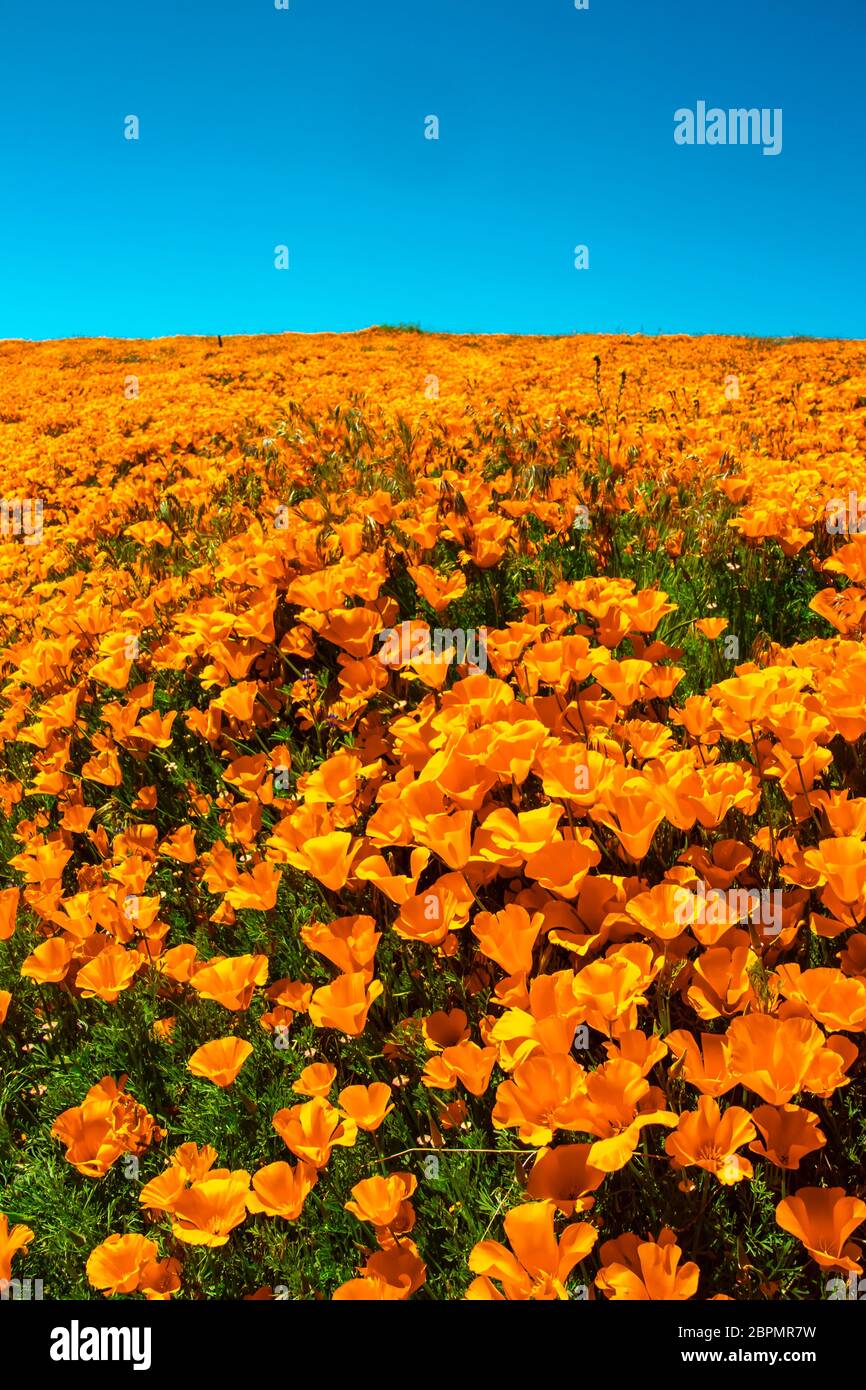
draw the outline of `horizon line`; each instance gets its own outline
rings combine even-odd
[[[283,337],[347,337],[379,332],[445,338],[521,338],[546,340],[607,337],[660,339],[683,338],[716,338],[747,341],[849,343],[866,342],[866,338],[800,333],[719,332],[711,329],[695,331],[666,329],[655,331],[620,329],[582,329],[569,332],[427,329],[415,323],[408,322],[396,324],[373,324],[357,329],[327,329],[305,330],[293,329],[240,331],[221,334],[217,332],[175,332],[155,335],[77,334],[55,337],[31,338],[16,336],[0,337],[0,344],[43,344],[92,341],[157,343],[180,339],[217,340]]]

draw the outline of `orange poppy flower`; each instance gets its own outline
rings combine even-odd
[[[589,832],[584,830],[578,830],[573,839],[560,839],[529,855],[526,860],[525,870],[528,877],[535,880],[544,888],[568,899],[576,897],[583,882],[590,870],[599,864],[601,855]]]
[[[73,954],[73,944],[62,937],[52,937],[37,947],[23,962],[20,968],[20,974],[31,979],[40,984],[60,981],[65,977]]]
[[[371,1133],[379,1128],[386,1117],[395,1107],[389,1103],[392,1088],[387,1083],[375,1082],[368,1086],[354,1085],[344,1088],[338,1095],[338,1105],[343,1114],[354,1122],[357,1128]]]
[[[404,1297],[408,1297],[422,1287],[426,1279],[426,1266],[419,1256],[417,1248],[411,1239],[405,1236],[388,1248],[374,1252],[367,1260],[363,1267],[363,1273],[366,1277],[381,1280],[389,1288],[402,1289]]]
[[[519,1005],[509,1009],[490,1030],[489,1041],[498,1045],[500,1066],[509,1071],[535,1052],[541,1051],[548,1055],[569,1054],[575,1039],[577,1020],[582,1014],[581,1004],[574,997],[575,975],[569,970],[535,977],[529,988],[528,1009]]]
[[[862,1274],[859,1247],[848,1240],[849,1235],[866,1219],[866,1203],[855,1197],[848,1196],[842,1188],[829,1188],[805,1187],[780,1202],[776,1208],[776,1221],[782,1229],[794,1235],[818,1264],[824,1269],[843,1269]]]
[[[381,620],[378,614],[364,607],[355,607],[350,609],[340,608],[330,610],[321,631],[324,637],[356,658],[361,658],[370,654],[374,635],[381,627]]]
[[[192,1055],[187,1064],[188,1069],[193,1075],[213,1082],[221,1088],[230,1087],[253,1051],[252,1045],[247,1041],[234,1037],[226,1037],[211,1041],[199,1047]]]
[[[372,917],[361,915],[337,919],[327,924],[313,922],[301,928],[301,939],[308,948],[325,956],[342,972],[348,974],[363,970],[372,979],[374,958],[381,936]]]
[[[496,1050],[493,1046],[482,1048],[470,1040],[445,1048],[426,1063],[421,1080],[425,1086],[441,1089],[451,1089],[459,1079],[472,1095],[482,1095],[487,1089],[496,1059]]]
[[[35,1238],[34,1233],[30,1228],[22,1224],[15,1225],[9,1228],[8,1217],[0,1211],[0,1281],[8,1281],[12,1278],[11,1269],[12,1260],[17,1252],[26,1253],[29,1243]]]
[[[476,915],[472,929],[484,954],[501,966],[508,974],[531,971],[533,962],[533,949],[542,924],[540,913],[531,917],[525,909],[516,904],[510,904],[497,914],[482,912]]]
[[[116,1002],[120,993],[129,988],[142,964],[142,957],[136,950],[128,951],[116,944],[108,944],[84,966],[77,973],[75,983],[84,998],[97,997],[109,1003]]]
[[[669,1128],[677,1124],[678,1116],[663,1108],[664,1094],[644,1078],[638,1065],[618,1056],[587,1075],[585,1090],[576,1107],[576,1123],[571,1127],[598,1137],[589,1150],[589,1163],[605,1172],[617,1171],[630,1161],[639,1142],[642,1129],[649,1125],[661,1124]]]
[[[389,1284],[384,1280],[371,1275],[351,1279],[336,1288],[332,1296],[333,1301],[403,1301],[407,1296],[406,1290],[403,1286],[397,1287]]]
[[[427,565],[409,566],[409,571],[421,595],[437,613],[443,612],[452,602],[463,596],[466,590],[466,577],[458,569],[446,578]]]
[[[583,1071],[567,1056],[532,1055],[515,1067],[511,1080],[499,1084],[492,1120],[495,1129],[517,1127],[520,1139],[539,1148],[550,1144],[557,1129],[578,1129],[584,1111],[580,1102],[585,1090],[586,1082]]]
[[[567,1280],[573,1268],[588,1255],[599,1237],[596,1229],[588,1223],[580,1222],[567,1226],[558,1241],[554,1233],[555,1206],[551,1201],[527,1203],[508,1212],[504,1220],[505,1233],[511,1249],[494,1240],[485,1240],[475,1245],[469,1256],[469,1269],[478,1276],[470,1285],[465,1297],[471,1300],[546,1301],[568,1299]]]
[[[155,964],[158,971],[177,983],[187,982],[194,971],[201,968],[204,963],[197,961],[196,947],[190,943],[185,943],[176,947],[168,948]]]
[[[415,848],[410,853],[410,871],[408,875],[394,874],[382,855],[371,855],[359,860],[354,871],[359,880],[372,882],[390,901],[401,906],[414,896],[420,876],[432,858],[428,848]],[[385,820],[389,818],[399,822],[401,829],[394,832],[394,842],[404,842],[402,832],[404,817],[398,806],[393,802],[387,802],[368,820],[367,831],[369,839],[375,840],[377,828],[382,835],[386,834]],[[411,834],[407,823],[405,827],[405,842],[409,841]],[[388,842],[393,838],[389,833]]]
[[[658,804],[651,784],[643,777],[616,773],[611,787],[602,789],[601,801],[590,809],[592,819],[609,828],[619,841],[626,853],[634,860],[639,861],[646,855],[656,831],[664,818],[664,811]]]
[[[515,813],[506,808],[494,810],[484,818],[473,842],[473,857],[518,869],[527,858],[537,853],[557,837],[557,828],[562,815],[562,808],[552,803],[533,810]],[[539,725],[539,732],[543,735],[543,728]],[[533,754],[537,744],[533,743]],[[486,760],[489,753],[485,750]]]
[[[296,791],[303,799],[306,805],[344,807],[350,813],[346,822],[350,824],[355,817],[351,813],[358,791],[358,783],[362,768],[361,760],[354,753],[344,751],[325,759],[314,771],[301,774],[298,779]]]
[[[106,787],[117,787],[122,785],[123,775],[117,755],[113,749],[107,748],[88,760],[82,765],[81,772],[82,779],[95,782]],[[125,686],[128,676],[128,665],[125,676],[121,667],[122,686]],[[93,675],[97,668],[93,668]]]
[[[818,1127],[818,1116],[812,1111],[790,1104],[778,1107],[760,1106],[753,1111],[751,1117],[761,1136],[749,1145],[751,1150],[779,1167],[797,1170],[802,1158],[827,1144],[826,1137]]]
[[[66,1159],[83,1175],[96,1178],[102,1177],[122,1153],[140,1154],[155,1139],[159,1139],[163,1134],[145,1108],[125,1092],[125,1077],[118,1083],[108,1076],[89,1090],[82,1104],[64,1111],[53,1123],[50,1134],[66,1145]]]
[[[195,1143],[188,1143],[178,1147],[170,1157],[169,1167],[141,1188],[139,1198],[140,1204],[154,1211],[173,1211],[178,1198],[190,1184],[201,1179],[211,1172],[218,1156],[216,1150],[209,1146],[198,1147]]]
[[[294,1015],[292,1011],[279,1004],[273,1009],[267,1011],[259,1016],[259,1026],[264,1030],[275,1034],[282,1044],[287,1038],[288,1031],[293,1023]]]
[[[223,710],[227,714],[241,722],[246,722],[252,717],[254,705],[258,692],[258,685],[253,681],[239,683],[230,687],[221,695],[211,702],[211,708]]]
[[[195,1181],[202,1177],[211,1170],[218,1156],[216,1150],[210,1145],[199,1146],[193,1142],[189,1142],[176,1147],[170,1158],[170,1165],[178,1169],[187,1181]]]
[[[9,940],[14,933],[16,925],[16,917],[20,896],[20,890],[16,887],[0,890],[0,940]]]
[[[650,1239],[645,1241],[631,1232],[602,1245],[600,1252],[602,1267],[595,1280],[596,1286],[612,1300],[643,1301],[682,1301],[692,1298],[697,1290],[700,1274],[698,1266],[692,1261],[680,1266],[682,1251],[672,1230],[664,1228],[656,1241]]]
[[[268,958],[262,955],[243,955],[236,957],[217,957],[203,963],[189,975],[190,986],[203,998],[216,1001],[232,1011],[242,1011],[249,1007],[255,987],[265,984],[268,974]]]
[[[334,1146],[353,1146],[357,1136],[357,1129],[354,1120],[343,1116],[322,1097],[317,1097],[308,1102],[278,1111],[273,1117],[273,1126],[281,1136],[289,1149],[300,1159],[318,1168],[323,1167],[328,1161]]]
[[[839,953],[840,964],[846,975],[859,977],[866,980],[866,933],[854,933],[847,939],[844,950]]]
[[[629,659],[622,661],[612,661],[596,669],[595,676],[601,686],[615,697],[619,704],[625,707],[647,697],[644,689],[647,678],[652,671],[652,663],[633,659]]]
[[[171,1044],[174,1034],[177,1022],[177,1015],[169,1015],[167,1017],[155,1020],[152,1026],[153,1036],[161,1042],[167,1044]]]
[[[573,995],[589,1027],[612,1037],[637,1028],[638,1007],[646,1003],[646,989],[663,965],[660,958],[653,962],[652,948],[641,943],[630,942],[586,966],[573,978]]]
[[[139,1193],[139,1202],[152,1211],[172,1212],[176,1202],[192,1179],[177,1165],[172,1163],[169,1167],[142,1187]]]
[[[292,1090],[298,1094],[310,1096],[326,1096],[331,1089],[336,1078],[337,1070],[332,1064],[323,1062],[312,1064],[303,1069],[299,1077],[292,1085]]]
[[[404,1301],[422,1286],[426,1278],[426,1268],[411,1240],[404,1237],[399,1244],[376,1252],[370,1256],[362,1268],[361,1277],[348,1281],[336,1289],[332,1297],[335,1301]]]
[[[137,1290],[149,1301],[168,1301],[180,1288],[182,1267],[180,1261],[171,1257],[160,1260],[153,1260],[144,1265],[140,1273]]]
[[[866,843],[860,836],[841,836],[836,838],[820,840],[817,849],[807,849],[803,856],[805,863],[816,870],[827,884],[834,896],[843,904],[861,903],[866,892]]]
[[[278,890],[282,875],[281,871],[268,861],[264,861],[254,866],[250,874],[240,874],[235,882],[226,889],[225,902],[235,909],[250,909],[269,912],[276,904]]]
[[[589,1161],[590,1143],[567,1143],[540,1152],[531,1172],[526,1189],[527,1196],[538,1199],[548,1199],[566,1216],[590,1210],[594,1204],[594,1198],[590,1194],[600,1186],[606,1175],[601,1169],[594,1168]]]
[[[737,1075],[732,1072],[730,1064],[730,1045],[726,1034],[701,1034],[700,1047],[688,1030],[675,1030],[667,1035],[665,1041],[675,1060],[670,1069],[672,1075],[681,1071],[686,1080],[703,1094],[717,1097],[732,1089],[737,1083]]]
[[[355,840],[349,833],[335,830],[323,835],[315,835],[305,840],[302,847],[287,847],[286,842],[280,839],[280,827],[267,843],[275,848],[279,856],[296,868],[311,875],[326,887],[337,893],[345,887],[361,848],[361,841]]]
[[[157,1255],[158,1248],[155,1242],[139,1234],[122,1235],[114,1233],[92,1251],[86,1263],[86,1271],[90,1284],[108,1295],[129,1294],[137,1289],[144,1270]]]
[[[705,618],[696,620],[695,619],[694,626],[700,633],[711,640],[716,640],[729,625],[727,618]]]
[[[673,941],[683,934],[690,922],[683,909],[684,890],[681,886],[666,882],[630,899],[625,908],[626,913],[636,921],[643,930],[656,940],[664,942]]]
[[[850,1032],[866,1031],[866,981],[847,977],[838,969],[823,967],[804,970],[794,962],[777,966],[777,974],[782,992],[786,999],[803,1006],[817,1023],[830,1030],[838,1029]]]
[[[293,1168],[287,1163],[281,1161],[269,1165],[259,1170],[252,1177],[252,1195],[246,1200],[250,1213],[262,1213],[292,1221],[300,1217],[306,1199],[319,1178],[316,1168],[303,1162],[299,1163]]]
[[[246,1219],[251,1175],[244,1170],[213,1170],[181,1193],[173,1207],[172,1235],[184,1243],[217,1248],[227,1243],[231,1231]]]
[[[397,1172],[385,1177],[377,1176],[362,1180],[351,1189],[352,1199],[343,1205],[361,1221],[367,1221],[377,1227],[389,1227],[396,1222],[405,1204],[417,1187],[417,1179],[413,1174]]]
[[[603,1045],[610,1061],[617,1057],[622,1057],[638,1066],[642,1076],[646,1077],[655,1065],[668,1054],[667,1042],[655,1035],[648,1036],[640,1030],[636,1029],[619,1034],[616,1041],[608,1041]]]
[[[377,980],[368,981],[363,970],[341,975],[331,984],[315,990],[309,1004],[310,1019],[315,1026],[334,1028],[350,1036],[358,1036],[363,1032],[370,1007],[383,992],[384,986]]]
[[[739,1081],[771,1105],[786,1104],[799,1090],[806,1089],[824,1095],[823,1086],[832,1089],[848,1080],[844,1075],[846,1057],[827,1041],[818,1026],[809,1019],[799,1018],[781,1019],[765,1014],[752,1014],[732,1020],[726,1036],[730,1047],[730,1066]],[[852,1044],[853,1051],[848,1053],[848,1064],[857,1054]]]
[[[436,814],[430,814],[412,825],[419,843],[433,851],[450,869],[461,870],[467,865],[472,853],[471,838],[472,812],[468,810]]]
[[[745,933],[731,932],[728,938],[731,947],[716,946],[703,951],[692,963],[693,979],[686,993],[687,1000],[703,1022],[720,1017],[728,1017],[757,1004],[750,975],[757,958]]]
[[[751,1163],[737,1154],[735,1150],[756,1137],[756,1131],[748,1111],[736,1106],[729,1106],[722,1115],[716,1100],[709,1096],[701,1096],[697,1110],[680,1115],[676,1129],[668,1135],[665,1144],[666,1150],[679,1167],[698,1166],[714,1174],[722,1185],[730,1185],[744,1179],[751,1179],[754,1173]]]
[[[283,979],[277,981],[269,987],[265,994],[267,998],[290,1010],[301,1013],[308,1012],[310,1000],[313,992],[313,985],[306,982]]]
[[[193,829],[189,824],[181,826],[175,831],[164,839],[160,845],[160,853],[179,862],[191,864],[196,862],[197,854]]]
[[[412,940],[422,941],[432,946],[441,945],[450,931],[462,928],[468,919],[472,895],[462,874],[445,874],[423,892],[407,899],[401,906],[400,914],[393,924],[393,929],[397,935]]]
[[[422,1019],[421,1024],[427,1050],[437,1051],[469,1039],[470,1033],[467,1014],[458,1007],[449,1011],[439,1011]]]

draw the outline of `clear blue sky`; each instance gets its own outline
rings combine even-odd
[[[374,323],[418,322],[428,330],[495,332],[729,332],[866,337],[866,0],[594,0],[580,12],[571,0],[291,0],[288,12],[264,0],[7,0],[0,23],[0,337],[135,336],[356,329]],[[770,158],[758,147],[680,147],[673,142],[674,111],[702,100],[715,107],[783,108],[783,152]],[[574,246],[589,246],[590,270],[574,270]],[[424,117],[439,116],[440,140],[424,140]],[[289,246],[290,269],[274,270],[274,246]],[[139,141],[124,140],[124,117],[140,118]]]

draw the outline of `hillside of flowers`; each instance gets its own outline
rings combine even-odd
[[[865,1272],[866,1191],[866,343],[705,337],[456,338],[394,328],[344,335],[0,343],[0,1282],[40,1281],[46,1298],[373,1300],[811,1300],[833,1298]]]

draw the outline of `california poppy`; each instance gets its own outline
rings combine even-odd
[[[591,1209],[595,1200],[590,1194],[600,1187],[606,1175],[602,1170],[594,1167],[589,1160],[591,1145],[587,1143],[567,1143],[541,1151],[533,1166],[526,1189],[528,1197],[551,1200],[558,1209],[568,1216]]]
[[[411,1196],[417,1186],[417,1179],[411,1173],[390,1173],[387,1177],[371,1177],[356,1184],[351,1191],[351,1199],[344,1207],[362,1221],[367,1221],[378,1227],[389,1227],[396,1221],[403,1205]]]
[[[795,1170],[799,1168],[802,1158],[827,1144],[826,1137],[818,1126],[818,1115],[807,1109],[790,1104],[776,1107],[766,1105],[757,1107],[750,1116],[760,1135],[749,1146],[752,1151],[779,1167]]]
[[[184,1190],[177,1199],[172,1209],[172,1235],[184,1243],[217,1247],[223,1245],[228,1241],[231,1230],[244,1221],[247,1212],[250,1178],[246,1171],[213,1170]]]
[[[214,1040],[203,1045],[194,1052],[187,1063],[189,1071],[195,1076],[209,1080],[223,1088],[230,1086],[253,1051],[252,1045],[245,1040],[235,1037],[227,1037]]]
[[[354,1120],[342,1115],[322,1097],[316,1097],[308,1102],[278,1111],[273,1118],[273,1125],[289,1148],[298,1158],[318,1168],[326,1165],[334,1146],[352,1146],[356,1141],[357,1129]]]
[[[707,1095],[700,1097],[697,1110],[680,1115],[676,1128],[666,1138],[665,1149],[680,1167],[696,1165],[711,1173],[725,1186],[753,1177],[753,1165],[735,1151],[755,1137],[756,1131],[748,1111],[736,1106],[730,1106],[722,1113],[715,1099]]]
[[[340,1091],[338,1098],[338,1105],[343,1114],[354,1121],[358,1129],[371,1132],[379,1128],[387,1116],[394,1108],[390,1102],[391,1088],[387,1083],[375,1082],[368,1086],[360,1085],[349,1086]]]
[[[26,1253],[28,1246],[35,1238],[34,1233],[27,1225],[17,1224],[9,1228],[8,1217],[0,1211],[0,1281],[7,1281],[11,1279],[11,1263],[16,1253]]]
[[[377,980],[368,981],[363,971],[356,971],[349,974],[340,975],[332,984],[315,990],[310,1001],[309,1012],[312,1023],[318,1027],[335,1028],[351,1036],[358,1036],[363,1032],[369,1010],[373,1003],[383,992],[384,986]]]
[[[108,1295],[129,1294],[136,1290],[144,1271],[157,1255],[158,1248],[155,1242],[139,1234],[120,1235],[114,1233],[92,1251],[86,1263],[86,1273],[91,1284]]]
[[[699,1267],[693,1261],[680,1265],[682,1250],[676,1243],[675,1232],[665,1227],[656,1241],[629,1233],[602,1245],[600,1252],[602,1267],[595,1281],[598,1288],[613,1300],[643,1301],[650,1300],[680,1301],[692,1298],[697,1291],[700,1275]]]
[[[205,999],[212,999],[233,1011],[242,1011],[249,1007],[255,987],[266,982],[268,971],[268,961],[264,955],[244,955],[236,957],[219,957],[203,963],[190,974],[189,981],[192,988]]]
[[[475,1245],[469,1256],[469,1269],[478,1276],[470,1285],[466,1297],[472,1300],[506,1299],[510,1301],[567,1299],[567,1279],[575,1265],[586,1257],[597,1240],[597,1231],[589,1223],[581,1222],[566,1226],[558,1240],[554,1233],[555,1206],[551,1201],[530,1202],[508,1212],[504,1220],[505,1233],[511,1249],[494,1240],[485,1240]]]
[[[319,1062],[310,1065],[303,1069],[298,1078],[292,1085],[292,1090],[299,1094],[310,1096],[326,1096],[333,1086],[338,1070],[330,1063]]]
[[[282,1161],[267,1165],[252,1176],[252,1194],[246,1199],[249,1212],[258,1212],[292,1221],[297,1220],[301,1214],[307,1196],[317,1182],[318,1176],[316,1168],[303,1162],[296,1164],[294,1168]]]
[[[862,1275],[859,1247],[848,1240],[849,1235],[866,1219],[866,1204],[858,1198],[847,1195],[843,1188],[804,1187],[780,1202],[776,1208],[777,1223],[800,1240],[810,1255],[823,1269],[846,1269]]]

